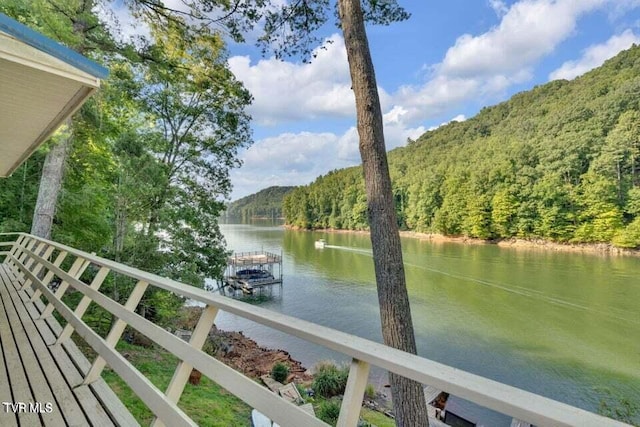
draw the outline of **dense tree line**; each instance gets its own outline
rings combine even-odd
[[[555,81],[515,95],[508,101],[484,109],[476,116],[463,122],[454,122],[423,135],[419,139],[389,153],[398,226],[408,230],[466,236],[483,239],[516,237],[532,239],[540,238],[561,242],[604,242],[631,248],[640,246],[640,48],[635,46],[606,62],[603,66],[572,81]],[[360,166],[328,173],[307,186],[299,187],[285,197],[283,207],[287,224],[303,228],[320,228],[367,229],[366,200]]]
[[[271,186],[260,191],[232,202],[227,205],[225,215],[230,217],[242,218],[244,221],[252,218],[269,218],[274,219],[283,217],[282,209],[283,199],[286,194],[295,188],[291,186]]]

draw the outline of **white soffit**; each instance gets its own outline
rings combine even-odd
[[[0,31],[0,176],[7,177],[23,162],[68,118],[76,111],[99,86],[100,82],[98,78],[30,45],[26,44],[10,35]]]

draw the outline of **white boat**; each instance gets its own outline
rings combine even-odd
[[[320,239],[316,241],[315,242],[315,248],[320,249],[321,249],[325,248],[326,244],[326,243],[324,239]]]

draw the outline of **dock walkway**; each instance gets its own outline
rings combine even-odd
[[[0,264],[0,350],[4,357],[0,357],[0,400],[3,405],[0,409],[0,426],[6,427],[15,426],[135,426],[139,425],[102,378],[89,385],[83,385],[83,379],[90,366],[89,362],[72,341],[68,340],[61,344],[56,344],[57,337],[63,329],[52,315],[44,319],[40,318],[45,305],[38,299],[34,302],[30,302],[31,291],[21,290],[21,283],[9,265]]]

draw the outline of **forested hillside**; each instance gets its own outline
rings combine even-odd
[[[389,157],[399,225],[404,229],[481,238],[541,238],[562,242],[609,242],[622,247],[640,247],[640,47],[634,47],[607,61],[603,66],[572,81],[554,81],[514,96],[509,101],[484,109],[476,116],[464,122],[455,122],[424,134],[416,141],[389,153]],[[367,229],[366,202],[360,166],[329,173],[308,186],[295,188],[284,200],[284,213],[287,224],[305,228]]]
[[[226,209],[226,215],[233,217],[241,217],[247,219],[255,217],[274,218],[283,218],[282,205],[284,196],[296,187],[289,186],[272,186],[250,195],[237,200],[229,204]]]

